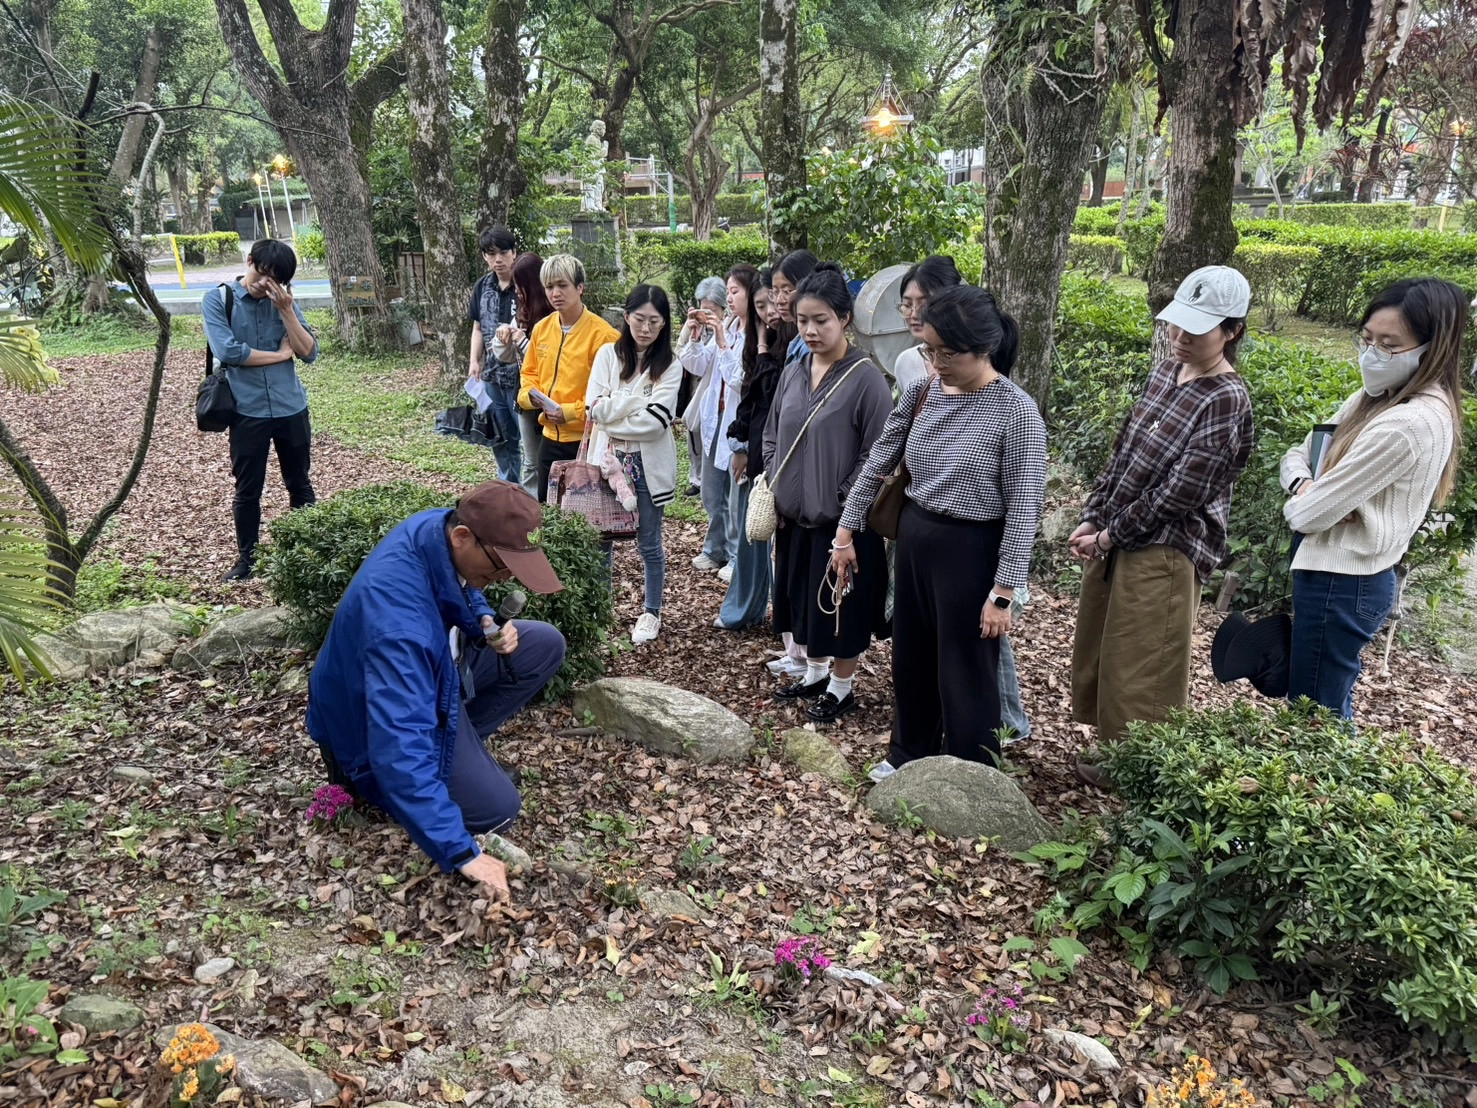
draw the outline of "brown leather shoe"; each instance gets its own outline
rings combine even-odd
[[[1075,765],[1074,774],[1078,781],[1088,786],[1108,791],[1114,791],[1114,785],[1101,766],[1079,760]]]

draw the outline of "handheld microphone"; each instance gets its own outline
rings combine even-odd
[[[499,630],[522,613],[527,604],[527,596],[523,591],[515,589],[509,592],[500,602],[494,614],[495,623]],[[501,659],[510,680],[516,680],[516,674],[509,655],[500,655]]]

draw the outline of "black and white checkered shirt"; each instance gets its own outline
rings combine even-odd
[[[1010,380],[1002,377],[976,392],[946,395],[935,377],[911,384],[900,399],[847,498],[840,525],[854,531],[865,528],[867,513],[883,483],[905,456],[910,478],[907,497],[928,511],[960,519],[980,521],[1005,520],[995,584],[1007,589],[1025,587],[1043,499],[1047,468],[1046,429],[1033,399]],[[926,388],[927,397],[915,420],[913,414]]]

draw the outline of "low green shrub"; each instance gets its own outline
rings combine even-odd
[[[321,263],[326,260],[326,243],[322,230],[318,225],[314,224],[300,230],[298,236],[298,253],[301,260]]]
[[[175,244],[186,261],[194,263],[203,262],[206,258],[223,262],[240,260],[241,236],[233,231],[191,235],[174,235]],[[148,235],[143,240],[146,251],[152,255],[169,256],[171,252],[170,235]]]
[[[1240,243],[1233,257],[1232,264],[1243,273],[1252,289],[1254,301],[1263,307],[1268,328],[1275,329],[1278,304],[1297,297],[1300,293],[1309,270],[1319,259],[1319,250],[1313,246],[1299,246],[1249,239]]]
[[[272,598],[287,609],[290,633],[305,647],[317,650],[325,639],[335,608],[352,578],[372,550],[396,525],[419,511],[452,505],[450,497],[410,481],[348,490],[317,505],[281,516],[271,524],[271,541],[259,550],[258,565]],[[557,699],[576,682],[598,676],[603,670],[604,645],[614,616],[598,535],[582,517],[545,505],[541,544],[565,587],[553,596],[530,595],[524,618],[548,621],[563,633],[569,646],[565,664],[546,690],[546,699]],[[504,593],[518,586],[508,583],[488,588],[489,601],[495,606]]]
[[[1412,1029],[1439,1044],[1477,1050],[1477,884],[1470,879],[1477,870],[1477,787],[1468,773],[1412,737],[1355,730],[1329,717],[1285,708],[1274,714],[1245,702],[1220,713],[1181,712],[1162,725],[1133,724],[1124,740],[1106,747],[1105,767],[1125,805],[1103,842],[1043,844],[1023,856],[1053,869],[1074,909],[1066,924],[1082,930],[1111,924],[1145,965],[1151,943],[1192,958],[1211,986],[1222,993],[1236,981],[1283,973],[1315,979],[1323,995],[1389,1007]]]
[[[1142,277],[1146,275],[1165,232],[1165,216],[1152,215],[1141,220],[1132,219],[1125,223],[1122,236],[1126,245],[1126,260],[1129,273]]]
[[[1287,217],[1291,222],[1307,225],[1320,225],[1346,227],[1371,230],[1410,230],[1415,206],[1408,202],[1383,202],[1379,203],[1349,203],[1303,204],[1288,210]]]
[[[768,261],[769,247],[767,240],[758,232],[739,232],[728,234],[716,232],[707,243],[683,238],[667,245],[669,291],[679,307],[689,304],[699,281],[708,275],[723,277],[732,266],[744,262],[760,266]]]
[[[1095,208],[1079,206],[1075,214],[1074,225],[1074,233],[1078,235],[1116,236],[1120,205],[1118,201]]]
[[[1116,274],[1121,270],[1125,246],[1124,240],[1110,234],[1074,234],[1069,237],[1068,267],[1094,275]]]

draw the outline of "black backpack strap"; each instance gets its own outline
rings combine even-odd
[[[235,299],[234,290],[229,284],[221,283],[217,287],[223,291],[223,299],[228,327],[232,324]],[[205,357],[205,374],[208,378],[213,371],[215,360],[213,352],[207,337]]]

